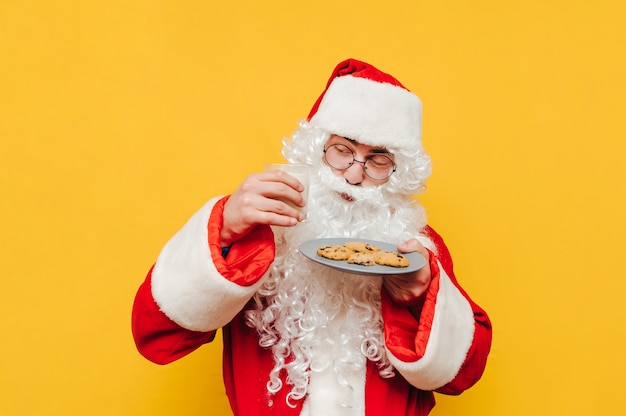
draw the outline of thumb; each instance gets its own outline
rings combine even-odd
[[[421,248],[421,245],[417,239],[411,239],[402,243],[397,246],[398,251],[405,253],[417,251]]]

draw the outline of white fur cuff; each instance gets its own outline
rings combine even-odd
[[[208,331],[217,329],[227,324],[242,309],[261,283],[244,287],[229,281],[218,272],[214,265],[209,248],[207,227],[212,208],[220,198],[214,198],[203,206],[163,248],[154,267],[152,275],[152,294],[157,304],[168,317],[182,327],[196,331]]]

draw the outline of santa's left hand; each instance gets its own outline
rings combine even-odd
[[[397,246],[398,251],[402,253],[417,252],[423,256],[426,260],[426,265],[422,268],[412,273],[383,276],[383,285],[393,301],[402,305],[411,307],[416,306],[421,307],[423,303],[426,293],[431,281],[431,271],[429,261],[430,253],[417,239],[411,239]]]

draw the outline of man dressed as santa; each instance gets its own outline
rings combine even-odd
[[[351,59],[339,63],[310,113],[289,140],[284,141],[283,155],[291,163],[311,166],[309,200],[302,198],[303,183],[282,171],[269,171],[251,175],[229,196],[210,199],[165,246],[137,293],[133,310],[133,332],[138,349],[146,358],[160,364],[169,363],[212,341],[217,330],[223,328],[225,389],[235,416],[285,415],[328,416],[416,416],[427,415],[434,405],[433,391],[457,395],[474,384],[482,376],[491,344],[491,326],[487,314],[469,298],[454,276],[451,257],[440,236],[428,226],[423,208],[410,196],[425,190],[424,182],[430,174],[430,159],[421,146],[421,101],[391,76],[366,63]],[[306,259],[298,250],[301,242],[330,237],[375,240],[394,244],[401,253],[417,252],[426,259],[425,266],[414,272],[379,275],[355,274]],[[306,220],[299,207],[307,206]]]

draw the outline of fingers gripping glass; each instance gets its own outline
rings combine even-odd
[[[395,172],[396,167],[392,159],[387,154],[374,154],[369,156],[363,161],[356,160],[354,154],[350,148],[341,144],[335,144],[324,149],[324,158],[327,164],[333,168],[339,170],[345,170],[351,167],[355,162],[362,164],[366,175],[375,180],[383,180],[389,178]]]

